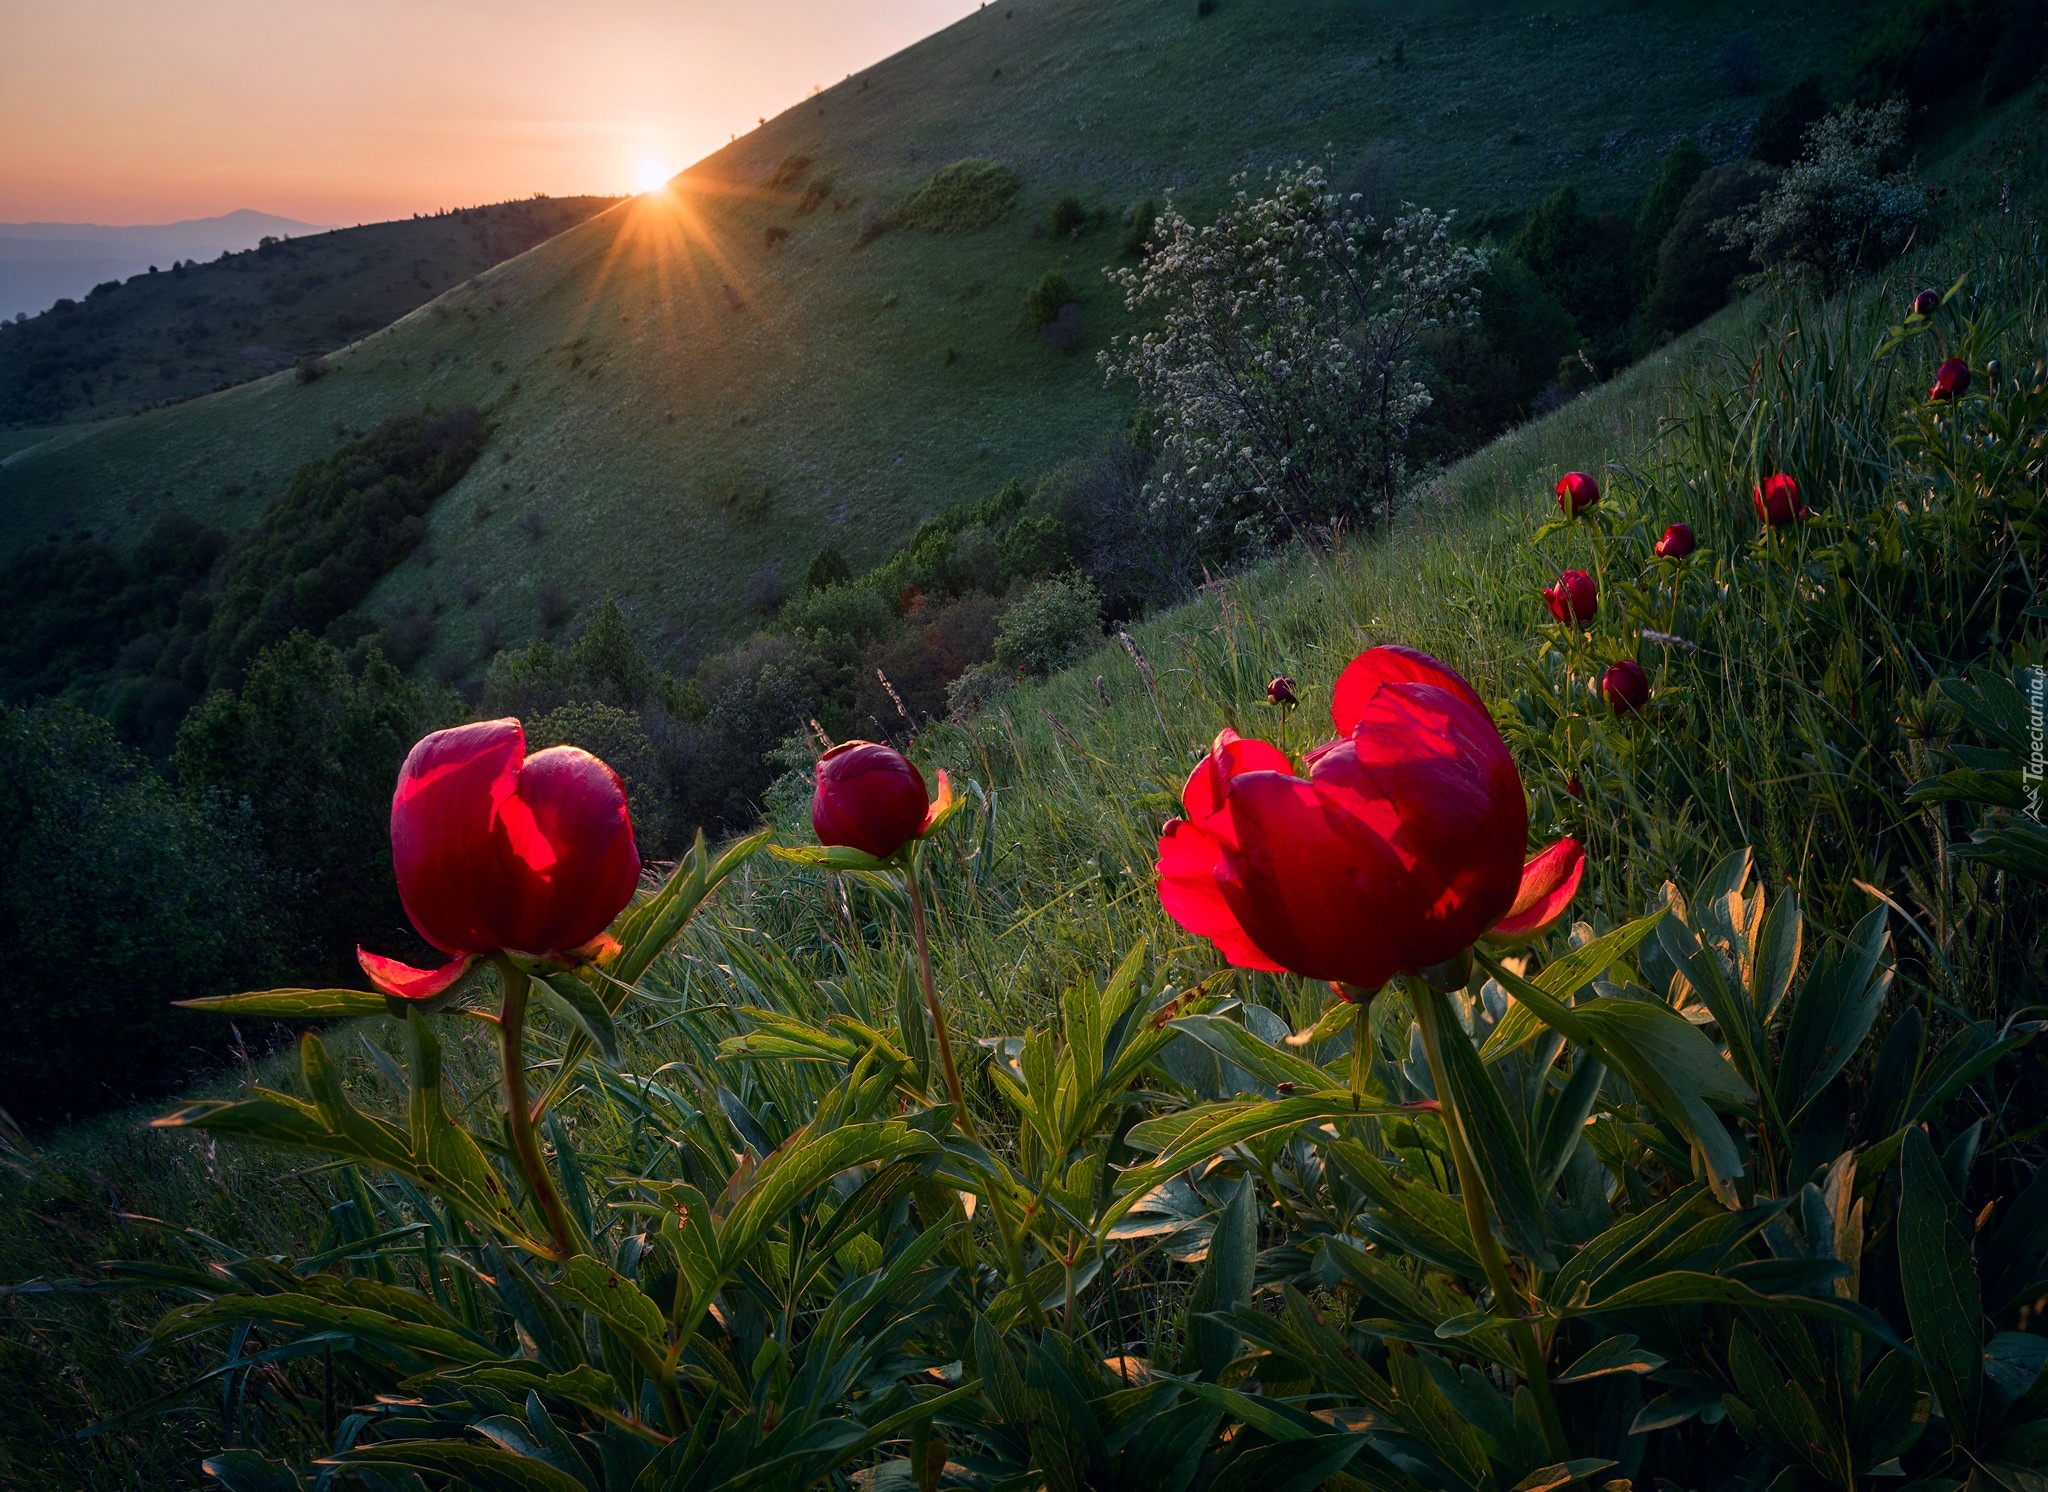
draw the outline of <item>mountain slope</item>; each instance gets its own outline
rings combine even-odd
[[[457,668],[535,628],[541,598],[556,589],[577,605],[614,594],[640,633],[688,656],[731,635],[826,542],[860,566],[885,553],[920,516],[1077,453],[1118,418],[1127,396],[1104,386],[1092,355],[1124,321],[1098,271],[1119,258],[1117,219],[1139,199],[1174,190],[1195,210],[1218,199],[1232,173],[1323,154],[1376,193],[1469,210],[1525,204],[1574,179],[1592,208],[1628,206],[1673,138],[1690,132],[1718,156],[1737,152],[1758,101],[1723,88],[1714,61],[1729,35],[1753,30],[1772,62],[1766,88],[1838,61],[1861,17],[1851,8],[1555,3],[1542,16],[1489,4],[1230,3],[1203,17],[1189,0],[1033,0],[988,8],[791,110],[679,177],[672,193],[637,198],[452,291],[329,361],[330,376],[299,386],[286,374],[179,406],[56,436],[0,465],[0,549],[72,525],[132,541],[161,512],[179,508],[216,525],[246,523],[295,466],[384,415],[428,402],[476,401],[495,421],[485,458],[429,515],[429,541],[384,582],[374,605],[436,615],[443,664]],[[949,160],[999,159],[1024,182],[1015,209],[980,233],[863,232]],[[1023,293],[1050,267],[1079,285],[1087,328],[1077,356],[1048,351],[1020,321]],[[1032,233],[1066,193],[1108,216],[1073,238]]]
[[[614,197],[534,198],[292,238],[251,234],[203,264],[169,256],[125,280],[100,282],[79,304],[64,300],[37,317],[0,328],[0,424],[44,425],[106,417],[192,397],[288,368],[301,356],[328,352],[407,313],[469,276],[531,248],[616,202]]]

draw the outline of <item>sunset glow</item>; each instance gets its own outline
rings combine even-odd
[[[561,8],[462,0],[426,6],[383,0],[336,6],[305,0],[196,0],[180,6],[136,6],[129,0],[68,0],[63,6],[0,0],[0,140],[0,221],[162,222],[252,208],[317,223],[350,224],[533,195],[645,192],[776,114],[973,11],[975,0],[756,0],[746,5],[617,0]]]

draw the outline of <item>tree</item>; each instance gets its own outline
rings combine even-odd
[[[1888,169],[1903,147],[1907,110],[1903,100],[1893,99],[1875,109],[1845,104],[1809,129],[1801,157],[1753,207],[1736,217],[1726,231],[1730,244],[1748,247],[1765,268],[1792,278],[1816,278],[1824,292],[1835,290],[1856,270],[1894,258],[1910,240],[1921,219],[1925,202],[1908,169]]]
[[[179,731],[176,758],[178,780],[189,802],[212,813],[246,813],[258,852],[279,883],[278,903],[289,927],[294,968],[337,978],[353,969],[353,950],[359,943],[376,942],[384,952],[397,952],[411,935],[391,876],[388,821],[392,786],[407,751],[436,721],[428,699],[374,649],[359,676],[351,674],[335,648],[299,631],[255,658],[239,691],[217,691],[192,711]]]
[[[172,1087],[209,1064],[201,1042],[218,1054],[233,1035],[207,1018],[180,1010],[171,1003],[274,980],[280,968],[267,878],[237,813],[204,814],[173,791],[140,756],[122,747],[108,722],[62,702],[27,710],[0,706],[0,948],[0,1102],[25,1124],[73,1118]]]
[[[1117,340],[1101,360],[1108,375],[1130,378],[1159,415],[1160,458],[1151,496],[1181,506],[1209,531],[1265,543],[1281,528],[1392,504],[1404,471],[1408,430],[1431,399],[1423,379],[1422,338],[1437,327],[1469,324],[1476,314],[1482,255],[1452,243],[1448,218],[1411,205],[1384,226],[1329,189],[1321,167],[1299,167],[1277,175],[1264,196],[1254,196],[1240,175],[1233,198],[1212,224],[1199,228],[1169,204],[1155,227],[1152,250],[1141,266],[1105,271],[1124,291],[1126,308],[1158,316],[1158,329]]]

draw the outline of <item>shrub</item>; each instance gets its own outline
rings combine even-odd
[[[859,213],[856,243],[862,245],[872,241],[886,231],[889,219],[887,213],[875,201],[862,201]]]
[[[771,225],[765,229],[765,247],[772,250],[776,248],[789,239],[790,233],[787,228],[779,225]]]
[[[280,968],[270,879],[246,839],[247,814],[231,799],[201,805],[182,799],[138,757],[121,746],[106,721],[61,702],[25,711],[0,705],[0,821],[7,831],[0,875],[0,1089],[6,1111],[30,1126],[78,1117],[183,1083],[228,1046],[232,1033],[170,1003],[275,980]]]
[[[949,717],[964,718],[976,714],[1017,684],[1016,672],[991,662],[971,666],[946,687],[946,708]]]
[[[812,157],[801,154],[792,154],[781,161],[773,168],[765,182],[766,189],[772,192],[793,190],[803,181],[813,163]]]
[[[351,674],[337,649],[300,631],[256,657],[238,690],[213,692],[187,717],[177,735],[176,768],[181,791],[196,805],[214,802],[244,805],[253,828],[253,845],[277,882],[293,971],[330,982],[353,980],[353,948],[371,937],[411,941],[389,872],[388,822],[391,786],[411,744],[441,720],[427,698],[374,650],[359,674]]]
[[[1048,229],[1053,236],[1064,237],[1077,235],[1088,225],[1090,215],[1084,203],[1076,195],[1068,194],[1059,198],[1053,206],[1048,222]]]
[[[1140,258],[1147,252],[1158,220],[1158,204],[1148,197],[1135,206],[1128,217],[1123,237],[1120,243],[1120,253],[1127,258]]]
[[[1776,166],[1790,166],[1798,157],[1807,131],[1828,114],[1828,103],[1820,75],[1814,74],[1798,80],[1766,102],[1752,131],[1750,153],[1755,160]]]
[[[1077,349],[1084,335],[1085,323],[1079,304],[1073,300],[1062,305],[1054,318],[1041,329],[1040,338],[1042,345],[1054,351],[1068,353]]]
[[[1018,175],[1009,168],[993,160],[966,158],[943,167],[898,207],[893,220],[902,226],[937,233],[973,232],[990,227],[1009,211],[1022,185]]]
[[[851,570],[840,551],[834,546],[827,546],[820,549],[807,568],[803,584],[806,590],[822,590],[850,584],[854,578]]]
[[[858,732],[874,729],[891,736],[949,712],[949,686],[973,665],[986,662],[994,654],[1003,604],[992,596],[977,592],[930,607],[894,636],[872,649],[854,670],[851,728]],[[895,706],[900,698],[903,712]]]
[[[1985,72],[1983,88],[1985,101],[1994,105],[2014,95],[2039,73],[2048,54],[2048,5],[2041,0],[2016,0]]]
[[[1628,228],[1622,220],[1589,214],[1583,209],[1574,186],[1561,186],[1534,209],[1508,244],[1508,251],[1523,261],[1565,306],[1586,338],[1599,342],[1612,334],[1625,322],[1632,301]]]
[[[625,789],[637,839],[650,847],[671,845],[674,840],[668,783],[661,773],[652,744],[637,713],[602,702],[580,699],[523,722],[529,754],[557,745],[573,745],[598,757],[617,773]]]
[[[1654,277],[1659,250],[1689,193],[1709,167],[1708,158],[1692,138],[1683,136],[1666,152],[1657,177],[1638,206],[1631,235],[1633,295],[1638,301]]]
[[[1706,172],[1688,195],[1658,247],[1656,266],[1644,304],[1642,323],[1649,337],[1679,333],[1725,306],[1735,280],[1752,263],[1746,248],[1730,245],[1717,226],[1755,204],[1772,183],[1772,173],[1756,163],[1732,161]]]
[[[309,384],[324,376],[328,370],[324,357],[316,353],[300,356],[294,364],[295,381],[301,385]]]
[[[573,604],[559,585],[552,581],[544,581],[537,589],[535,595],[535,609],[537,621],[543,630],[551,632],[566,622],[573,613]]]
[[[1199,228],[1175,211],[1162,218],[1155,248],[1140,267],[1111,271],[1130,311],[1158,320],[1157,329],[1117,339],[1101,358],[1106,371],[1131,379],[1161,418],[1162,494],[1220,545],[1257,544],[1302,523],[1391,504],[1403,477],[1409,429],[1430,398],[1418,359],[1422,335],[1444,324],[1467,324],[1477,312],[1473,283],[1485,264],[1481,256],[1452,242],[1447,220],[1418,208],[1383,227],[1350,211],[1317,167],[1279,173],[1256,198],[1243,175],[1233,178],[1234,196],[1211,225]]]
[[[797,593],[784,604],[778,616],[778,628],[792,633],[837,635],[862,644],[888,631],[895,618],[887,602],[872,587],[844,583],[825,588],[808,588]]]
[[[1057,269],[1047,269],[1026,295],[1023,307],[1024,320],[1031,329],[1040,330],[1052,323],[1067,305],[1075,302],[1077,297],[1072,283],[1064,273]]]
[[[1034,579],[1064,568],[1069,562],[1066,526],[1059,517],[1041,511],[1020,517],[1002,537],[997,554],[997,584],[1005,588],[1015,579]]]
[[[1846,104],[1809,129],[1801,158],[1753,207],[1738,215],[1728,231],[1729,243],[1749,247],[1760,263],[1783,274],[1814,276],[1825,291],[1834,289],[1859,268],[1891,260],[1910,239],[1924,212],[1924,200],[1908,171],[1893,169],[1891,163],[1903,145],[1906,105],[1894,99],[1874,110]]]
[[[1048,578],[1022,593],[1003,615],[994,646],[995,660],[1000,666],[1040,675],[1069,665],[1101,641],[1102,599],[1093,582],[1082,574]]]

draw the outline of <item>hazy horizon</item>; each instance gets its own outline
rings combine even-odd
[[[680,170],[809,95],[974,11],[974,0],[881,0],[855,7],[824,0],[766,0],[729,10],[702,1],[604,0],[571,11],[523,1],[443,0],[430,7],[372,0],[341,10],[301,0],[198,0],[185,7],[140,7],[131,0],[74,0],[62,8],[0,0],[0,24],[12,43],[0,57],[0,221],[154,226],[251,210],[322,224],[353,225],[526,196],[632,192]]]

